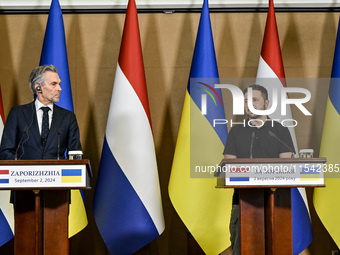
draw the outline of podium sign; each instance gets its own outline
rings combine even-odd
[[[19,161],[0,161],[0,189],[14,190],[17,189],[34,189],[39,190],[55,188],[62,189],[84,189],[89,188],[89,178],[91,174],[91,171],[87,169],[88,160],[49,160],[39,161],[40,164],[37,164],[38,161],[30,160],[29,161],[21,160]]]
[[[72,165],[72,167],[65,165],[54,165],[50,166],[46,165],[40,166],[1,166],[0,171],[9,173],[2,176],[4,181],[0,184],[2,188],[11,187],[11,189],[20,188],[32,188],[39,189],[49,187],[49,188],[56,187],[62,188],[77,187],[86,187],[86,172],[85,165]]]
[[[89,159],[81,160],[4,160],[0,161],[0,189],[13,190],[12,197],[14,204],[15,230],[14,243],[14,255],[38,255],[45,254],[54,255],[66,255],[70,253],[70,247],[68,237],[68,220],[71,189],[90,189],[89,180],[92,175]]]
[[[324,164],[326,160],[322,158],[311,158],[307,159],[255,159],[230,159],[222,161],[218,169],[219,173],[217,181],[217,187],[223,187],[223,188],[239,186],[240,187],[283,187],[287,186],[291,187],[320,186],[324,186]]]

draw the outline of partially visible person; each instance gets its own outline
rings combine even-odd
[[[244,96],[245,100],[244,104],[246,113],[249,118],[245,121],[245,125],[241,124],[232,127],[229,133],[223,154],[225,159],[236,158],[291,158],[295,152],[294,151],[294,146],[288,128],[282,126],[280,123],[270,119],[265,115],[256,115],[249,110],[248,103],[248,89],[252,87],[252,104],[256,110],[267,110],[269,103],[267,90],[263,86],[257,85],[252,85],[244,90]],[[233,255],[240,255],[240,235],[239,212],[239,190],[235,189],[234,191],[231,216],[229,230],[230,228],[230,237]]]

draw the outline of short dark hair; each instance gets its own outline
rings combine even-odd
[[[53,72],[58,73],[58,72],[57,68],[53,65],[42,65],[44,66],[39,66],[34,69],[31,73],[29,77],[29,85],[32,92],[36,93],[35,84],[43,85],[43,83],[45,80],[46,79],[44,75],[45,72],[49,71]]]
[[[252,90],[257,90],[261,92],[262,96],[265,100],[268,100],[268,92],[266,88],[260,85],[256,84],[255,84],[253,85],[252,85],[248,87],[245,90],[244,88],[243,94],[247,93],[249,88],[252,88]]]

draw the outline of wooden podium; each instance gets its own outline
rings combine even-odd
[[[68,220],[70,197],[70,189],[90,189],[89,180],[92,174],[89,160],[85,159],[83,160],[8,160],[0,161],[0,170],[7,171],[6,175],[1,177],[6,178],[0,189],[12,190],[11,200],[14,204],[15,234],[14,239],[14,254],[19,255],[23,254],[28,255],[65,255],[69,254],[68,225]]]
[[[219,174],[217,181],[217,188],[239,188],[239,193],[241,244],[241,254],[264,255],[293,255],[292,234],[291,190],[294,187],[324,187],[323,176],[323,166],[326,161],[326,158],[308,158],[304,159],[300,158],[284,159],[279,158],[273,159],[256,158],[258,159],[223,159],[220,165]]]

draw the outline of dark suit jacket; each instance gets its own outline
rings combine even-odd
[[[6,160],[15,159],[15,155],[20,141],[22,138],[22,142],[18,150],[17,157],[19,159],[57,159],[58,149],[58,139],[60,144],[59,153],[60,160],[61,159],[65,158],[65,150],[81,150],[81,146],[79,133],[79,129],[76,118],[74,113],[58,106],[54,104],[52,122],[44,151],[42,145],[38,126],[35,106],[34,102],[28,104],[15,107],[12,108],[7,118],[4,129],[1,143],[0,154],[0,160]]]

